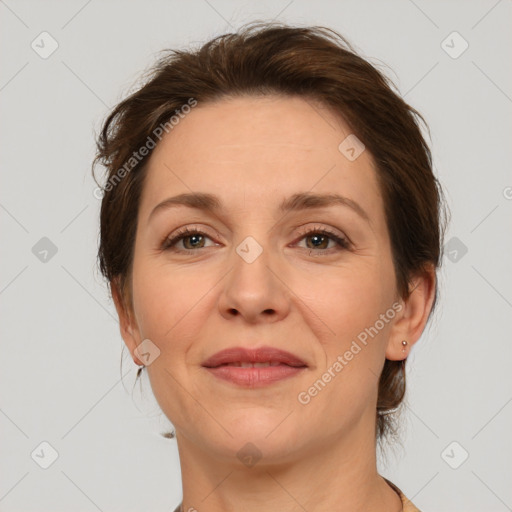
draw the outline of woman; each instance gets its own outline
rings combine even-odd
[[[324,27],[296,28],[280,24],[254,23],[234,34],[220,36],[194,51],[173,51],[160,60],[143,87],[118,105],[107,119],[98,141],[97,160],[109,171],[102,192],[99,262],[119,314],[121,333],[135,363],[146,369],[157,401],[174,428],[181,462],[183,501],[176,511],[382,511],[417,510],[396,486],[379,475],[376,468],[376,443],[396,430],[392,414],[401,404],[405,390],[405,361],[421,335],[436,301],[436,275],[442,245],[441,190],[432,170],[431,154],[416,121],[420,115],[397,95],[380,72],[356,54],[344,37]]]

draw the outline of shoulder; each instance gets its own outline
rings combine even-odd
[[[403,493],[399,488],[390,481],[386,479],[385,479],[388,484],[397,492],[400,497],[402,501],[403,507],[403,512],[421,512]]]
[[[402,493],[400,495],[403,505],[403,512],[422,512]]]

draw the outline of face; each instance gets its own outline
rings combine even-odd
[[[133,321],[123,335],[132,355],[137,345],[148,338],[160,353],[146,368],[157,401],[182,439],[221,458],[233,457],[250,441],[270,460],[288,460],[328,446],[335,439],[354,439],[354,432],[374,428],[378,378],[386,356],[394,353],[391,348],[401,313],[383,203],[371,155],[365,150],[355,160],[338,148],[351,133],[349,127],[329,109],[305,99],[268,96],[225,99],[213,104],[198,105],[161,141],[151,156],[140,204],[132,273]],[[277,352],[260,352],[276,366],[264,368],[205,367],[205,362],[221,351],[232,348],[257,349],[264,347],[285,351],[297,359],[290,365]],[[183,194],[209,194],[216,197],[217,209],[206,208],[204,203],[162,202]],[[342,199],[329,202],[329,196]]]

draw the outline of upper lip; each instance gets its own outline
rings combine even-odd
[[[305,362],[290,352],[285,351],[268,346],[250,349],[241,347],[234,347],[222,350],[216,353],[203,362],[201,366],[212,368],[217,367],[223,364],[234,363],[263,363],[267,362],[274,363],[280,363],[295,367],[302,367],[307,366]]]

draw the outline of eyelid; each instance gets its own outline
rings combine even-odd
[[[305,226],[301,226],[299,229],[301,230],[301,236],[311,233],[316,232],[325,232],[330,234],[347,240],[347,242],[351,242],[348,236],[344,232],[340,230],[327,225],[328,226],[317,223],[312,223]]]

